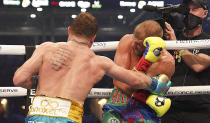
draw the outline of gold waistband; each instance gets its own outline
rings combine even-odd
[[[54,97],[40,96],[35,96],[33,99],[32,104],[29,109],[28,115],[26,116],[37,115],[53,117],[61,117],[68,118],[76,122],[77,123],[82,123],[83,109],[83,105],[80,104],[74,101],[66,99]]]

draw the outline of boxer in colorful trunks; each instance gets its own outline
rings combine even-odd
[[[113,119],[117,121],[133,123],[133,122],[148,123],[156,123],[160,122],[160,117],[166,113],[170,106],[170,100],[164,97],[159,97],[156,95],[151,95],[150,92],[143,90],[137,90],[126,84],[120,82],[114,79],[114,89],[110,98],[108,104],[104,105],[103,110],[104,111],[103,118],[103,123],[107,123]],[[162,74],[166,74],[169,79],[173,75],[175,64],[173,58],[164,48],[158,59],[152,60],[151,59],[145,60],[145,53],[149,51],[144,49],[148,45],[143,43],[146,37],[152,36],[163,37],[163,31],[159,24],[155,21],[151,20],[147,20],[137,25],[135,29],[133,34],[127,34],[123,36],[119,43],[114,59],[115,63],[127,69],[132,70],[142,71],[149,76],[153,77]],[[167,102],[166,105],[161,106],[161,109],[153,104],[160,101]],[[160,94],[157,94],[163,96],[164,93]]]
[[[36,94],[33,100],[32,104],[29,109],[28,115],[25,121],[27,123],[67,123],[71,122],[76,123],[81,123],[83,114],[83,107],[84,101],[87,97],[93,86],[102,79],[105,74],[116,79],[128,84],[134,88],[139,89],[143,89],[145,88],[153,92],[156,88],[160,88],[160,83],[161,88],[168,89],[169,87],[163,84],[156,79],[148,76],[142,73],[138,73],[130,70],[125,69],[117,65],[110,59],[106,57],[96,55],[90,48],[94,41],[98,27],[96,20],[91,14],[82,12],[73,20],[72,25],[68,27],[68,41],[66,42],[53,43],[47,42],[40,45],[34,52],[31,58],[26,61],[15,73],[13,80],[14,86],[20,86],[26,88],[31,88],[33,83],[32,78],[33,75],[39,74],[38,83],[36,90]],[[152,38],[147,41],[154,42]],[[160,42],[165,43],[161,39]],[[157,47],[161,47],[161,45]]]
[[[128,107],[129,99],[130,101],[130,96],[127,95],[120,90],[118,89],[114,89],[112,92],[112,94],[108,102],[103,108],[104,112],[103,123],[108,123],[111,121],[119,121],[115,123],[121,123],[134,122],[139,123],[137,122],[144,123],[142,122],[146,123],[151,120],[155,120],[157,123],[159,119],[156,118],[156,114],[150,107],[143,103],[139,105],[131,106]],[[149,123],[153,123],[151,122],[149,122]],[[147,111],[149,110],[150,112]]]

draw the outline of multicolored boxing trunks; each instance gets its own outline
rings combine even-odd
[[[25,123],[82,123],[83,109],[83,105],[73,101],[61,98],[57,98],[42,96],[35,96],[30,107]]]
[[[103,106],[103,112],[104,110],[103,119],[103,123],[159,123],[160,121],[161,120],[157,117],[155,112],[147,105],[143,103],[139,102],[137,103],[139,104],[132,104],[132,98],[131,98],[120,90],[121,89],[113,89],[112,93],[109,100],[107,104]]]

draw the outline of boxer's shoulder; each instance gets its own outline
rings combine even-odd
[[[39,45],[42,46],[48,46],[55,45],[57,43],[46,41],[48,42],[45,42]]]
[[[119,40],[122,41],[129,40],[129,41],[133,39],[133,34],[126,34]]]
[[[124,35],[120,40],[118,48],[119,47],[123,47],[123,49],[127,47],[127,48],[131,48],[130,47],[132,44],[133,38],[133,34],[128,34]]]
[[[52,48],[49,48],[55,46],[55,43],[51,42],[45,42],[41,44],[35,49],[44,50],[48,50]]]

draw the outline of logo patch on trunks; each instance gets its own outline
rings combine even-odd
[[[41,97],[35,97],[32,104],[30,108],[29,115],[41,115],[45,116],[64,117],[68,117],[69,111],[70,111],[71,103],[70,101],[67,101],[55,98]]]
[[[120,123],[120,120],[114,117],[111,117],[108,121],[108,123]]]

